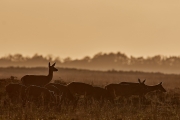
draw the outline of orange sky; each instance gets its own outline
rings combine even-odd
[[[150,56],[158,54],[165,55],[180,55],[180,0],[52,0],[0,0],[0,56],[11,54],[20,53],[31,56],[36,53],[45,55],[50,54],[64,58],[68,56],[75,58],[81,58],[87,55],[92,56],[100,51],[105,52],[115,52],[120,51],[128,55],[139,56]]]

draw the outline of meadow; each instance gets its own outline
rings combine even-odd
[[[130,98],[132,102],[128,102],[122,98],[118,99],[115,104],[111,104],[109,101],[105,101],[105,103],[101,107],[100,102],[102,101],[94,101],[90,104],[86,106],[84,104],[84,99],[79,100],[78,104],[76,109],[72,109],[71,105],[68,106],[64,104],[60,109],[55,106],[51,107],[47,110],[44,106],[36,107],[33,103],[26,107],[22,107],[21,103],[14,104],[8,102],[8,98],[5,92],[5,86],[11,83],[20,83],[20,79],[22,76],[30,73],[35,74],[41,74],[46,75],[48,69],[44,68],[1,68],[0,71],[1,75],[0,84],[0,119],[3,120],[39,120],[176,120],[180,119],[180,90],[179,86],[180,82],[180,75],[176,74],[149,73],[134,71],[117,71],[113,70],[105,71],[95,71],[75,69],[59,68],[57,73],[54,73],[54,77],[52,82],[57,82],[67,84],[73,81],[83,82],[90,84],[94,86],[98,86],[103,87],[111,83],[117,83],[125,81],[132,82],[138,82],[138,77],[142,80],[146,79],[145,84],[150,85],[155,85],[159,83],[159,82],[163,82],[163,87],[168,91],[165,93],[160,93],[156,92],[145,95],[148,101],[148,104],[142,104],[137,100],[138,98],[137,96],[133,96]],[[17,79],[12,77],[9,76],[17,76]]]

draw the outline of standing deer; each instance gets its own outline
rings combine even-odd
[[[22,83],[26,86],[35,85],[43,87],[44,86],[49,83],[52,79],[53,77],[53,73],[54,71],[58,71],[59,70],[54,67],[55,65],[55,63],[51,66],[49,61],[49,74],[47,76],[43,75],[26,75],[21,78]]]

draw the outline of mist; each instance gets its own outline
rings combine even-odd
[[[154,72],[171,73],[179,74],[180,62],[180,57],[178,56],[165,56],[159,55],[148,57],[140,57],[128,56],[125,54],[120,52],[114,53],[113,52],[109,53],[103,53],[101,52],[96,54],[92,57],[86,56],[84,58],[80,59],[73,59],[70,57],[65,58],[48,56],[44,56],[39,54],[35,54],[34,56],[30,57],[26,57],[20,54],[17,54],[5,56],[0,58],[0,67],[46,67],[48,66],[48,62],[56,62],[56,66],[58,67],[69,68],[86,69],[91,70],[100,70],[104,71],[109,70],[113,70],[134,71]]]

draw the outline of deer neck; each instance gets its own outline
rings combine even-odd
[[[49,69],[48,80],[51,81],[53,77],[53,71]]]

